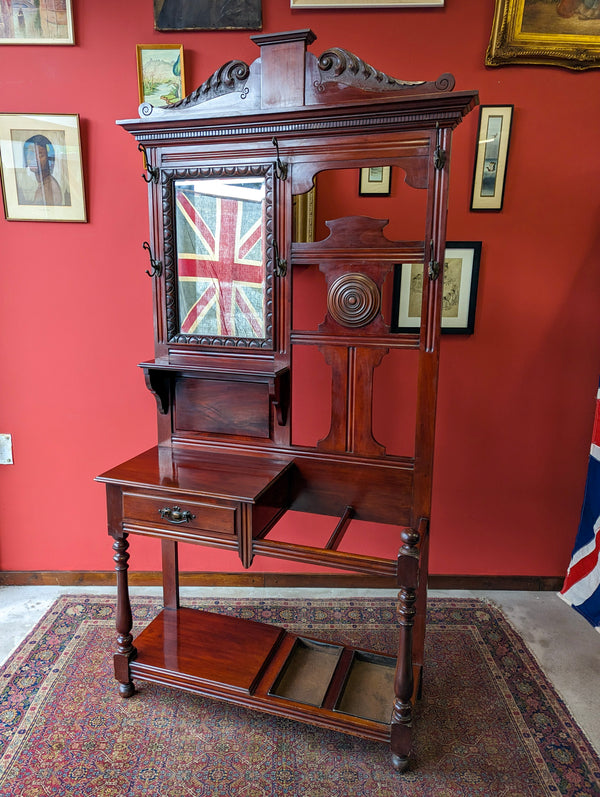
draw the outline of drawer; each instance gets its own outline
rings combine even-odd
[[[226,504],[208,499],[201,501],[176,494],[162,495],[123,491],[123,516],[126,521],[134,523],[137,521],[145,524],[162,525],[213,532],[218,534],[235,535],[236,512],[237,504]]]

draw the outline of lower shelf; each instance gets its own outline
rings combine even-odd
[[[293,634],[280,627],[208,612],[181,608],[163,610],[134,641],[138,656],[129,663],[131,676],[158,683],[366,738],[388,741],[390,737],[390,720],[394,698],[393,688],[396,659],[367,650],[358,650]]]

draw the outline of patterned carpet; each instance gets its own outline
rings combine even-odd
[[[119,698],[113,682],[111,654],[114,644],[114,599],[97,596],[66,596],[58,600],[0,672],[3,687],[0,708],[0,796],[5,797],[237,797],[376,797],[474,797],[537,797],[561,795],[596,797],[600,794],[600,760],[516,634],[498,610],[477,600],[430,600],[424,695],[416,711],[416,755],[410,771],[400,776],[391,767],[386,746],[276,718],[138,681],[139,692],[129,700]],[[283,625],[315,637],[351,641],[394,654],[394,603],[388,599],[248,601],[211,601],[196,599],[184,601],[188,605]],[[155,614],[160,602],[155,598],[134,598],[134,631],[139,631]]]

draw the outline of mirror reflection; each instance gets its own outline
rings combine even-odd
[[[266,280],[265,255],[265,177],[237,177],[182,179],[175,181],[175,212],[177,253],[179,329],[182,334],[252,338],[265,338],[265,294]]]

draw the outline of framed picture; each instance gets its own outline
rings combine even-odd
[[[0,44],[28,44],[37,45],[42,44],[73,45],[74,41],[71,0],[61,0],[57,2],[47,2],[20,0],[0,0]]]
[[[563,67],[575,70],[581,70],[600,67],[600,5],[594,0],[496,0],[494,17],[489,45],[486,54],[485,63],[489,66],[500,66],[512,64],[543,64]]]
[[[308,192],[293,196],[292,224],[293,236],[292,240],[295,242],[312,242],[315,238],[315,208],[316,188],[314,185]]]
[[[154,11],[155,29],[161,31],[184,30],[262,30],[262,0],[237,0],[237,2],[224,2],[222,0],[165,0],[154,0]]]
[[[391,166],[378,166],[376,167],[360,168],[359,185],[359,196],[365,196],[372,195],[389,196],[391,189]]]
[[[20,114],[0,114],[0,161],[5,212],[7,220],[58,221],[86,222],[86,214],[78,115]]]
[[[290,5],[292,9],[297,8],[308,8],[312,9],[321,8],[377,8],[400,7],[444,7],[444,0],[370,0],[332,0],[290,0]]]
[[[139,103],[149,102],[155,107],[163,107],[180,100],[185,96],[185,88],[183,46],[176,44],[162,44],[158,45],[136,45]]]
[[[444,279],[442,305],[442,333],[472,334],[474,330],[475,316],[481,253],[481,242],[450,242],[446,244],[444,263]],[[395,266],[394,279],[392,332],[405,333],[416,332],[420,326],[424,265],[407,263]]]
[[[481,106],[480,111],[477,144],[471,201],[471,211],[498,211],[502,209],[504,196],[504,189],[513,111],[513,105],[503,106]]]

